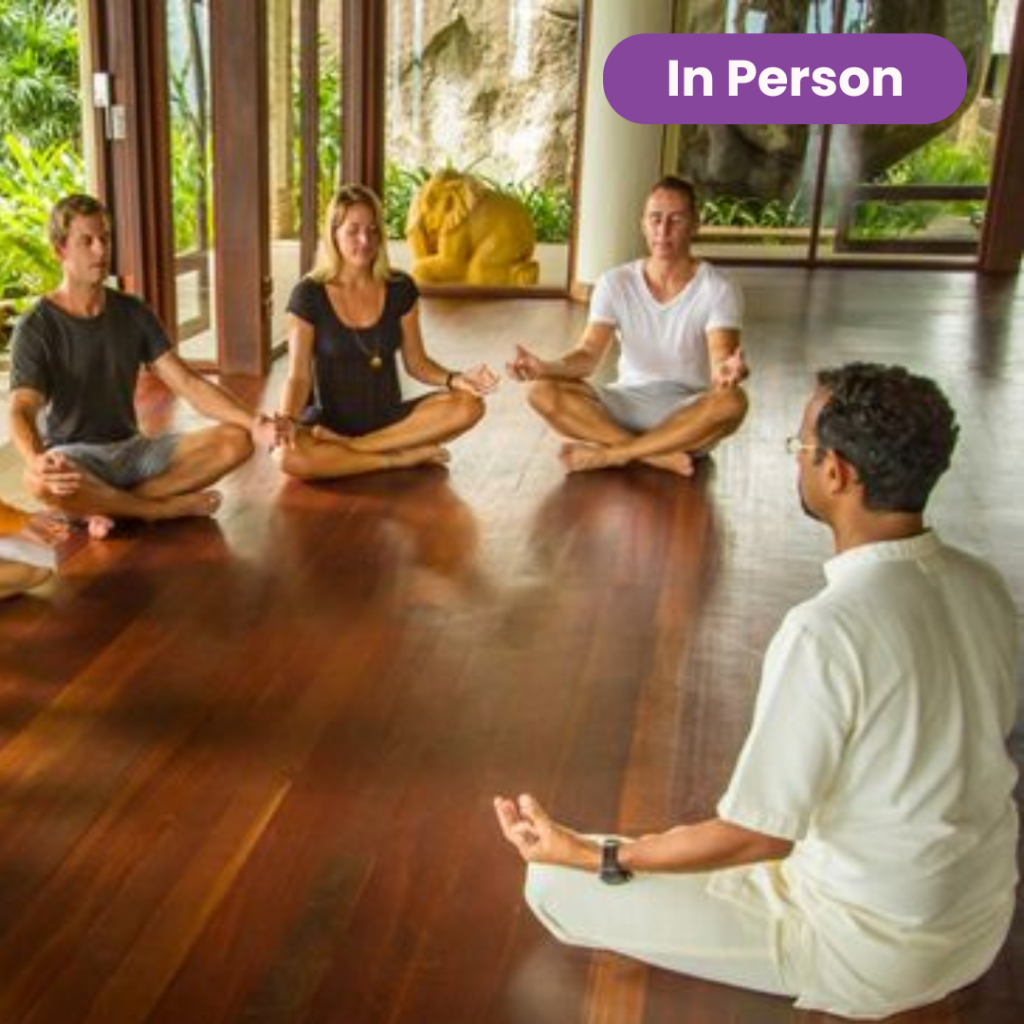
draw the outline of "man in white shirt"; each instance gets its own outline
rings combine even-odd
[[[567,471],[585,471],[642,462],[683,475],[694,473],[693,455],[705,452],[738,428],[747,412],[747,398],[740,384],[748,373],[740,347],[742,296],[730,276],[693,256],[690,247],[698,227],[698,209],[692,184],[670,175],[652,186],[640,221],[650,255],[609,271],[599,279],[592,298],[589,321],[577,346],[556,360],[545,360],[520,345],[506,369],[514,380],[531,381],[530,404],[558,431],[570,438],[560,455]],[[597,370],[617,334],[621,348],[618,381],[608,386],[591,385],[584,380]]]
[[[935,1001],[978,978],[990,965],[1008,934],[1015,903],[1018,823],[1013,791],[1017,773],[1006,744],[1016,716],[1017,616],[1006,587],[993,567],[940,541],[922,520],[927,497],[948,464],[957,434],[952,410],[935,384],[897,367],[853,364],[821,373],[798,434],[786,444],[798,459],[800,497],[806,512],[832,529],[836,554],[825,566],[826,589],[789,612],[767,651],[753,723],[716,817],[629,842],[589,838],[555,823],[531,796],[495,800],[503,833],[528,863],[527,898],[540,919],[565,942],[615,950],[665,968],[798,999],[797,1006],[853,1017],[877,1018]]]

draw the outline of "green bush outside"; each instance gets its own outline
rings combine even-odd
[[[80,108],[76,8],[73,0],[0,0],[0,101],[5,135],[0,140],[0,350],[8,343],[13,318],[38,294],[53,286],[59,274],[46,241],[45,227],[51,203],[70,190],[81,190],[84,177],[80,147]]]

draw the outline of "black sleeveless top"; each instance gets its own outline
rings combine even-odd
[[[420,295],[413,279],[403,272],[394,272],[386,284],[384,308],[379,320],[373,326],[354,328],[342,322],[332,307],[325,284],[305,278],[295,286],[289,300],[287,311],[314,327],[313,373],[314,391],[311,405],[302,416],[304,422],[321,424],[342,435],[354,436],[372,432],[399,420],[404,414],[396,357],[402,343],[401,318],[413,308]]]

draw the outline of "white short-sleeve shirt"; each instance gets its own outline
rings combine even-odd
[[[1016,770],[1005,745],[1015,718],[1017,638],[1014,605],[995,569],[926,533],[914,539],[855,547],[826,563],[827,586],[819,595],[789,613],[767,651],[753,723],[718,814],[743,827],[795,841],[793,853],[783,862],[715,873],[712,892],[750,906],[771,907],[781,920],[779,957],[804,1006],[852,1016],[883,1015],[940,998],[983,973],[1003,942],[1013,912],[1018,822],[1013,796]]]
[[[637,260],[608,271],[599,278],[591,300],[589,320],[617,327],[621,350],[618,384],[635,385],[661,381],[676,381],[695,391],[706,389],[711,381],[706,336],[713,329],[741,329],[743,314],[742,293],[729,274],[705,262],[699,263],[694,277],[680,293],[668,302],[659,303],[651,293],[643,274],[644,260]]]

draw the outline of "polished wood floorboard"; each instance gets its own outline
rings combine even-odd
[[[218,519],[119,530],[109,542],[72,541],[59,579],[36,595],[0,607],[0,1024],[723,1024],[828,1020],[776,1000],[557,945],[520,902],[521,867],[492,824],[491,795],[532,789],[566,820],[590,829],[646,830],[711,813],[749,722],[762,649],[787,608],[818,588],[829,538],[799,513],[783,438],[796,428],[813,367],[859,358],[906,362],[942,381],[958,407],[964,432],[954,468],[937,493],[932,520],[946,537],[998,562],[1024,608],[1024,288],[954,273],[745,270],[753,409],[744,431],[691,483],[641,468],[564,479],[555,457],[557,444],[506,381],[481,427],[454,444],[451,470],[427,469],[308,487],[284,481],[261,454],[229,480]],[[517,338],[554,353],[579,331],[584,312],[560,301],[457,303],[430,300],[424,314],[430,344],[449,363],[502,362]],[[1007,1024],[1024,1019],[1024,919],[1019,918],[1007,948],[985,980],[941,1004],[900,1018],[903,1024]],[[193,422],[152,385],[141,396],[150,426]],[[10,454],[0,458],[4,494],[18,485]]]

